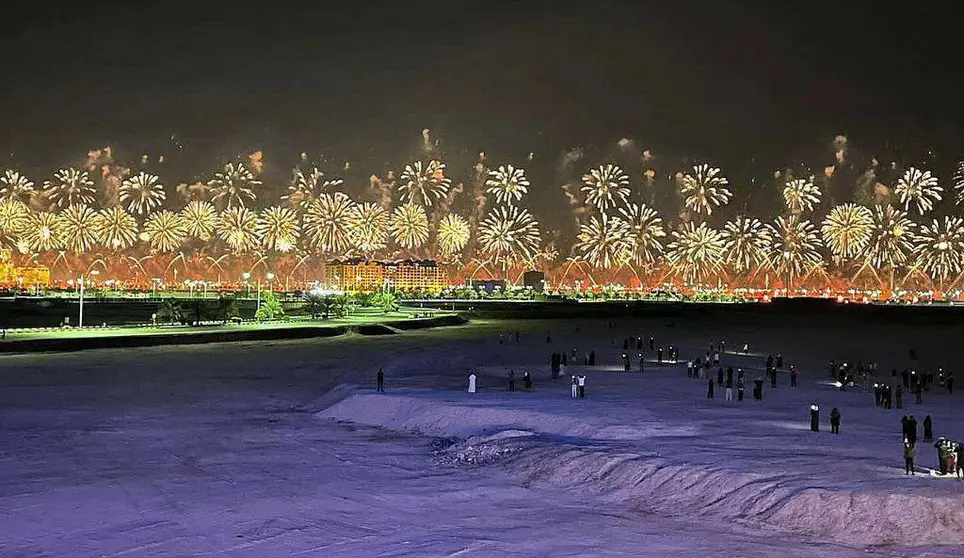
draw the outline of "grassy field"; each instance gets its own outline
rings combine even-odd
[[[4,342],[40,339],[68,339],[169,334],[200,333],[262,329],[290,329],[294,328],[373,324],[418,319],[415,317],[431,317],[452,314],[446,311],[402,308],[398,311],[387,313],[379,309],[360,308],[356,310],[349,316],[343,318],[323,320],[300,317],[290,320],[262,323],[252,322],[202,325],[196,326],[157,324],[157,326],[144,325],[140,326],[121,326],[70,328],[16,329],[7,331]]]

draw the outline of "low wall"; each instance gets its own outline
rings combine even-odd
[[[466,318],[457,314],[446,314],[448,315],[438,316],[431,318],[382,322],[387,326],[401,330],[413,330],[439,327],[463,325],[470,321]]]

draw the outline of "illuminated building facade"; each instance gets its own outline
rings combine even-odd
[[[22,288],[47,287],[50,283],[50,272],[49,268],[41,266],[32,266],[26,267],[14,266],[11,261],[10,255],[10,251],[6,249],[0,249],[0,285],[7,286],[16,286]]]
[[[375,261],[356,258],[329,262],[327,276],[332,283],[345,292],[373,292],[384,290],[423,291],[438,293],[449,285],[446,272],[437,262],[430,260]]]

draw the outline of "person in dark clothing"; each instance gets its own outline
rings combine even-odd
[[[790,383],[791,387],[796,387],[797,385],[797,369],[795,365],[791,365],[790,370]]]
[[[946,382],[947,390],[948,394],[953,394],[954,376],[952,372],[948,372]]]
[[[819,432],[819,408],[815,405],[810,405],[810,427],[811,431],[815,432]]]
[[[591,350],[589,354],[589,365],[591,366],[595,366],[596,364],[596,356],[594,350]]]
[[[898,409],[902,409],[902,389],[900,385],[896,386],[895,398],[896,408]]]
[[[912,444],[916,444],[918,438],[917,421],[915,417],[911,415],[908,420],[908,438]]]
[[[384,373],[382,368],[380,368],[377,373],[376,381],[377,385],[377,392],[384,392]]]
[[[964,476],[964,444],[958,443],[955,448],[956,456],[956,471],[957,477],[960,481]]]
[[[759,400],[763,400],[763,391],[762,393],[763,385],[763,379],[759,377],[754,380],[754,399]]]
[[[946,440],[942,437],[935,442],[934,447],[937,451],[940,474],[943,475],[947,474],[946,459]]]
[[[719,369],[718,367],[717,380],[717,384],[722,386],[724,383],[724,371],[721,366]]]
[[[772,355],[768,355],[768,356],[765,362],[765,369],[768,371],[773,368],[774,363],[774,359]]]
[[[662,360],[663,352],[662,346],[657,349],[657,364],[660,365],[662,364]]]
[[[923,437],[925,442],[929,442],[933,439],[932,420],[929,414],[925,416],[923,423]]]
[[[725,351],[726,345],[725,341],[720,341],[719,346],[719,351],[721,354],[725,354],[726,350]]]
[[[836,379],[837,375],[837,371],[835,362],[834,360],[830,360],[829,367],[829,376],[832,378]]]
[[[642,350],[643,346],[643,343],[642,338],[637,336],[636,341],[637,350]]]
[[[884,409],[891,409],[892,405],[893,391],[891,386],[887,385],[884,392]]]
[[[530,391],[533,386],[531,377],[530,372],[526,371],[523,376],[523,386],[526,391]]]
[[[841,417],[839,410],[835,407],[831,410],[829,420],[830,418],[831,432],[834,434],[839,434],[839,430]]]
[[[515,379],[514,370],[510,370],[508,378],[508,389],[510,392],[515,391]]]
[[[777,372],[776,368],[772,368],[770,372],[771,374],[770,379],[771,377],[771,387],[776,387],[777,383]]]
[[[651,335],[649,338],[649,344],[650,350],[655,350],[655,340],[653,336]]]
[[[707,396],[710,400],[714,397],[714,381],[711,377],[708,381],[708,387]]]
[[[629,372],[631,368],[631,361],[629,355],[625,353],[623,353],[622,358],[623,358],[624,370],[625,372]]]
[[[727,368],[726,375],[726,384],[732,387],[734,372],[732,366],[731,366]]]
[[[905,461],[905,475],[915,475],[915,467],[914,460],[916,451],[915,444],[905,439],[904,444],[904,449],[903,453]]]
[[[782,354],[778,354],[776,360],[776,369],[782,369],[783,367],[783,358]]]
[[[915,387],[914,394],[915,392],[915,401],[918,405],[922,403],[922,391],[921,382],[918,382]]]
[[[875,383],[873,387],[874,389],[874,393],[875,407],[880,407],[882,402],[882,388],[880,384]]]
[[[910,377],[908,369],[904,369],[901,375],[902,377],[902,384],[905,389],[909,389],[909,381]]]
[[[738,393],[737,400],[739,401],[743,401],[744,394],[745,388],[743,376],[738,379]]]

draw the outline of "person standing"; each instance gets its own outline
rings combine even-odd
[[[653,335],[650,335],[649,340],[649,344],[650,350],[655,350],[655,340]]]
[[[657,365],[662,365],[663,351],[662,347],[658,347],[660,348],[657,348]]]
[[[726,375],[726,384],[732,387],[733,382],[734,378],[734,372],[732,366],[731,366],[727,368]]]
[[[797,370],[796,365],[791,365],[790,370],[790,383],[791,387],[796,387],[797,385]]]
[[[594,350],[591,350],[589,354],[589,365],[591,366],[595,366],[596,364],[596,356]]]
[[[910,440],[906,439],[904,441],[904,449],[903,453],[905,461],[905,475],[915,475],[915,465],[914,463],[916,450],[915,445]]]
[[[918,405],[922,403],[922,383],[919,378],[914,388],[915,396],[915,401]]]
[[[947,474],[946,446],[945,439],[942,437],[935,442],[934,447],[937,451],[940,474],[943,475]]]
[[[917,420],[914,415],[910,415],[908,422],[908,437],[912,444],[916,445],[918,438],[917,424]]]
[[[719,369],[718,367],[717,378],[717,384],[721,386],[723,386],[724,382],[724,372],[721,366]]]
[[[783,358],[782,354],[778,354],[776,360],[776,369],[782,369],[783,367]]]
[[[533,386],[530,372],[526,371],[523,376],[523,383],[525,391],[531,391]]]
[[[909,419],[905,414],[901,420],[902,435],[902,439],[909,440],[911,435],[908,434],[909,430]]]
[[[933,439],[932,420],[929,414],[925,416],[923,423],[923,437],[925,442],[929,442]]]
[[[692,360],[688,360],[686,364],[687,373],[687,377],[692,378],[693,374],[694,364]]]
[[[473,373],[468,376],[468,393],[472,393],[472,394],[476,393],[476,382],[477,378],[476,374]]]
[[[742,375],[738,380],[738,391],[737,399],[740,403],[743,401],[745,388],[744,381]]]
[[[835,407],[830,412],[830,417],[831,432],[834,434],[839,434],[839,430],[841,417],[839,410]]]
[[[763,399],[762,391],[763,385],[763,379],[758,376],[754,381],[754,399],[759,400]]]
[[[953,372],[948,372],[946,381],[947,389],[948,394],[953,394],[954,376]]]
[[[384,392],[384,372],[382,368],[379,368],[376,378],[377,392]]]
[[[964,476],[964,444],[958,443],[955,450],[956,454],[956,469],[957,477],[960,481]]]
[[[819,432],[819,410],[818,406],[814,404],[810,406],[810,427],[811,431],[815,432]]]
[[[515,391],[515,379],[514,370],[510,370],[508,378],[508,389],[511,393]]]
[[[725,385],[725,401],[733,401],[733,391],[732,378],[730,378]]]
[[[708,385],[707,398],[710,399],[714,398],[714,380],[715,379],[711,378],[708,381]]]
[[[571,397],[575,399],[576,398],[578,397],[578,390],[577,379],[575,375],[571,375]]]
[[[895,398],[896,409],[902,409],[902,388],[900,384],[896,385]]]
[[[579,375],[577,379],[578,385],[578,390],[579,398],[585,398],[586,394],[586,375]]]

